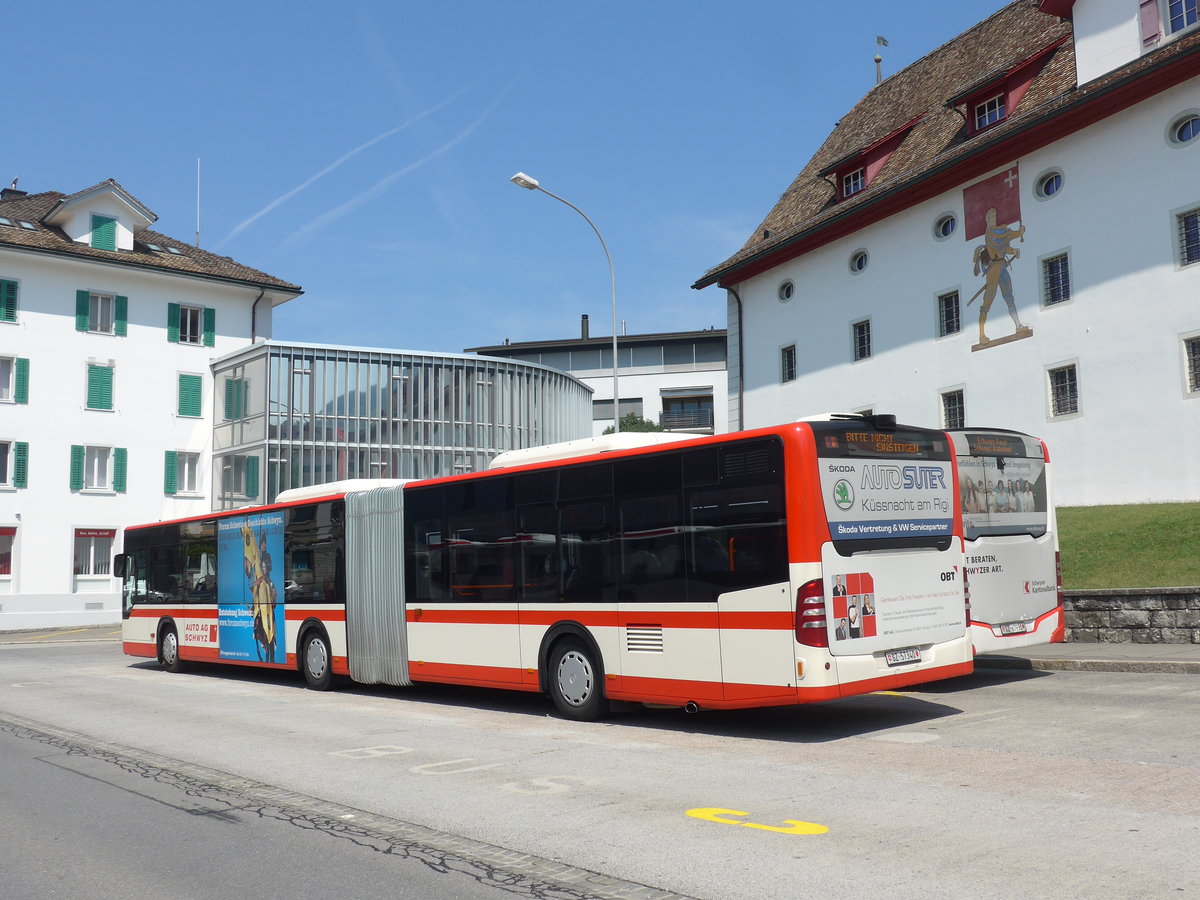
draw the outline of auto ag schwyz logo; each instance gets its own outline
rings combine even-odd
[[[835,504],[842,510],[849,510],[854,504],[854,492],[852,487],[849,482],[844,479],[839,479],[833,487],[832,496]]]

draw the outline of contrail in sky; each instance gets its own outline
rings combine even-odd
[[[475,82],[467,85],[440,103],[422,112],[405,122],[378,135],[344,154],[297,186],[274,200],[262,209],[236,226],[232,231],[219,241],[214,249],[219,249],[256,221],[340,166],[351,158],[383,140],[407,128],[452,103],[473,87]]]
[[[440,147],[412,163],[378,181],[371,187],[342,204],[326,212],[292,234],[284,241],[284,245],[293,245],[382,193],[397,180],[412,171],[441,156],[463,141],[487,119],[507,94],[522,77],[523,71],[513,78],[499,93],[480,115],[455,137]]]

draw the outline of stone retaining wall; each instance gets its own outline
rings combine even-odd
[[[1084,643],[1200,643],[1200,587],[1065,591],[1066,641]]]

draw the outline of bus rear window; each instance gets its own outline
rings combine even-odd
[[[965,442],[959,437],[955,438],[960,454],[958,458],[959,484],[965,536],[968,540],[995,535],[1029,535],[1040,538],[1048,529],[1048,491],[1046,463],[1040,442],[1022,435],[992,434],[969,434]]]

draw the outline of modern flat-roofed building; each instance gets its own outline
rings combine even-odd
[[[707,330],[618,336],[618,364],[619,415],[635,414],[667,430],[703,434],[719,433],[728,431],[726,355],[726,331],[713,328]],[[593,389],[591,435],[599,435],[614,423],[612,337],[591,337],[587,315],[583,315],[579,338],[546,341],[508,342],[498,345],[468,348],[466,352],[538,363],[571,373]]]

